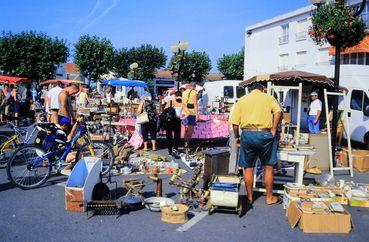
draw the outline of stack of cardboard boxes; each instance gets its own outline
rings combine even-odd
[[[285,185],[285,189],[283,201],[284,208],[287,209],[286,214],[288,220],[292,228],[296,227],[298,225],[305,233],[349,233],[352,227],[352,221],[350,213],[343,208],[342,205],[348,205],[358,207],[369,207],[369,184],[359,184],[352,182],[349,182],[330,186],[298,186],[290,183]]]

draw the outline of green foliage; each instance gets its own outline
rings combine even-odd
[[[333,46],[337,47],[351,47],[356,45],[364,38],[365,34],[365,25],[362,19],[358,16],[355,17],[353,14],[353,10],[344,6],[345,2],[344,0],[340,0],[333,3],[324,5],[317,9],[312,18],[312,26],[310,27],[309,34],[312,38],[317,44],[321,45],[327,42]]]
[[[223,55],[223,57],[218,60],[217,65],[218,70],[224,75],[226,79],[233,80],[243,80],[244,64],[244,52],[243,50],[239,52],[234,54],[227,55]]]
[[[133,79],[136,79],[148,82],[154,78],[156,70],[160,68],[165,66],[167,58],[162,48],[158,48],[152,45],[148,44],[144,44],[140,46],[128,49],[124,48],[119,50],[116,54],[114,60],[114,71],[121,76],[126,77],[128,76]],[[129,66],[136,61],[139,67],[132,73]]]
[[[31,31],[29,32],[25,31],[18,34],[12,34],[11,32],[3,33],[0,37],[0,70],[2,70],[5,75],[25,77],[36,81],[40,81],[54,77],[55,67],[61,63],[66,62],[69,55],[69,51],[65,40],[51,37],[43,33],[39,33]]]
[[[113,60],[115,52],[114,48],[111,42],[106,38],[100,38],[96,36],[83,35],[79,39],[75,46],[75,54],[74,59],[76,63],[80,69],[81,73],[85,76],[90,80],[94,81],[98,81],[101,75],[108,73],[111,68],[113,64]]]
[[[135,61],[131,61],[130,53],[128,49],[127,48],[123,48],[115,52],[113,63],[113,68],[115,73],[120,77],[127,77],[129,72],[130,72],[130,68],[128,67]]]
[[[199,84],[202,84],[206,76],[209,72],[211,68],[211,61],[208,55],[204,52],[196,52],[194,51],[190,53],[185,53],[181,61],[178,56],[172,56],[169,66],[170,69],[175,71],[179,76],[179,80],[183,83],[195,82]],[[178,72],[179,69],[179,74]]]

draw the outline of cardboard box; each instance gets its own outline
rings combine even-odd
[[[85,212],[84,209],[83,202],[84,198],[83,189],[81,188],[65,188],[65,206],[67,211],[80,212]]]
[[[341,214],[336,213],[334,214],[329,214],[325,215],[321,214],[313,214],[303,213],[297,206],[297,202],[292,202],[288,208],[286,214],[288,220],[292,228],[294,228],[298,225],[302,229],[304,233],[338,233],[347,234],[351,231],[352,225],[351,215],[346,211]]]
[[[352,151],[353,161],[353,167],[360,172],[365,172],[369,171],[369,151],[367,150],[354,150]]]
[[[340,153],[340,160],[339,160],[341,168],[342,167],[348,167],[349,165],[349,159],[348,148],[343,148],[341,152]]]

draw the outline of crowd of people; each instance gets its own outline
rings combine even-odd
[[[71,84],[65,87],[60,81],[55,83],[34,88],[27,84],[22,84],[22,92],[17,85],[4,84],[0,94],[1,122],[5,122],[14,116],[14,122],[17,126],[20,116],[20,112],[24,116],[35,119],[35,108],[30,107],[38,103],[38,107],[46,117],[46,122],[51,122],[58,125],[69,126],[68,131],[76,121],[75,109],[72,105],[72,96],[74,100],[76,108],[85,108],[91,100],[88,87]],[[179,158],[179,153],[178,149],[180,145],[182,123],[185,127],[185,150],[189,149],[192,135],[198,119],[198,93],[195,89],[196,83],[189,84],[187,90],[173,90],[167,93],[165,98],[158,104],[147,90],[140,98],[141,101],[137,111],[136,116],[146,112],[148,118],[147,122],[141,124],[141,135],[143,139],[143,149],[148,150],[150,140],[152,150],[157,150],[156,138],[160,129],[166,132],[166,141],[169,155]],[[104,91],[100,96],[112,102],[114,94],[114,89],[107,85]],[[129,99],[138,98],[137,92],[132,87],[128,93]]]
[[[14,119],[15,124],[18,125],[18,121],[20,116],[27,118],[33,118],[34,114],[34,109],[33,105],[35,100],[37,96],[31,91],[31,87],[29,85],[24,87],[25,88],[20,89],[18,85],[4,84],[0,92],[0,122],[3,123],[9,122],[10,120]]]
[[[254,84],[250,89],[250,93],[240,98],[232,109],[229,120],[232,127],[235,145],[239,146],[239,154],[238,166],[242,168],[246,185],[248,202],[252,205],[253,199],[252,190],[255,161],[259,158],[264,169],[267,194],[266,204],[271,205],[280,203],[277,197],[273,196],[273,185],[274,173],[273,169],[277,164],[277,150],[280,139],[280,133],[283,128],[280,124],[282,119],[282,109],[274,97],[265,93],[265,88],[259,84]],[[143,95],[136,114],[140,120],[140,131],[143,141],[143,150],[149,150],[149,141],[151,141],[151,147],[152,151],[157,151],[157,133],[161,130],[165,130],[168,153],[178,160],[182,123],[185,127],[184,136],[184,148],[185,152],[189,151],[191,138],[198,120],[198,94],[195,83],[191,83],[186,90],[179,91],[175,90],[169,92],[159,105],[156,102],[148,92]],[[40,102],[47,116],[47,121],[54,123],[66,132],[66,139],[72,139],[80,119],[76,117],[72,103],[72,97],[75,97],[76,108],[85,108],[90,101],[89,90],[86,86],[71,84],[63,88],[61,82],[56,82],[48,87],[44,86],[37,92],[33,92],[29,86],[20,91],[18,86],[5,84],[0,92],[1,123],[14,114],[16,125],[20,114],[35,115],[30,112],[33,102]],[[310,95],[312,100],[309,113],[309,132],[314,133],[319,133],[319,120],[322,108],[322,102],[317,98],[318,94],[314,92]],[[108,98],[111,102],[113,91],[110,86],[106,86],[103,98]],[[132,88],[128,93],[130,98],[137,98],[137,92]],[[75,153],[71,152],[71,156],[66,161],[75,162]],[[65,169],[72,169],[72,165]]]

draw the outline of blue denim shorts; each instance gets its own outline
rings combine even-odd
[[[184,125],[187,126],[195,126],[197,125],[196,120],[196,116],[194,115],[189,115],[183,122]]]
[[[241,135],[240,147],[240,151],[239,166],[245,168],[253,168],[258,157],[261,162],[263,166],[274,166],[277,162],[277,150],[278,146],[276,141],[276,137],[269,132],[259,131],[243,131]]]

